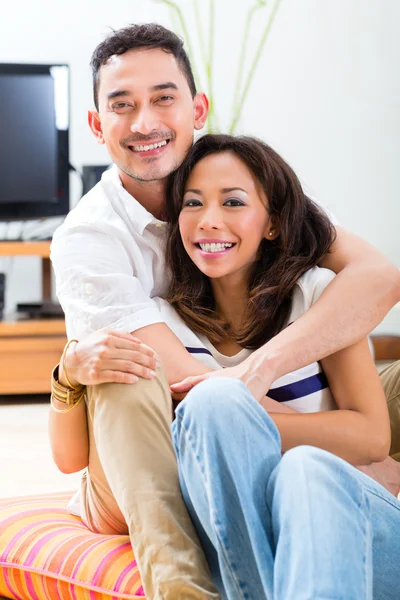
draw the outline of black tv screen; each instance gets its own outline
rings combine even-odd
[[[69,65],[0,64],[0,221],[33,219],[67,214],[69,208]]]

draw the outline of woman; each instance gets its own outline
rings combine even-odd
[[[387,566],[399,543],[394,534],[386,535],[389,521],[399,534],[400,504],[381,487],[349,465],[367,465],[386,458],[391,441],[385,400],[366,340],[321,361],[323,373],[316,364],[275,382],[267,397],[258,403],[240,382],[223,378],[199,383],[177,409],[173,432],[184,499],[203,543],[214,580],[224,598],[371,598],[381,598],[389,598],[394,581]],[[333,275],[315,266],[331,244],[332,230],[325,216],[303,193],[295,174],[273,150],[255,139],[206,136],[199,140],[171,181],[169,193],[171,230],[167,250],[167,261],[173,273],[169,297],[172,306],[202,344],[195,347],[197,353],[207,351],[221,366],[234,366],[311,306]]]
[[[216,583],[225,598],[372,598],[372,572],[374,581],[374,598],[394,598],[391,559],[400,548],[400,504],[387,491],[350,465],[367,465],[386,458],[390,444],[390,430],[385,400],[366,340],[317,363],[274,382],[268,397],[255,399],[241,383],[227,378],[211,379],[196,386],[177,409],[173,432],[184,498],[202,541]],[[293,171],[272,149],[255,139],[224,136],[201,137],[171,180],[168,197],[171,228],[166,259],[172,273],[168,302],[158,301],[166,321],[188,349],[211,368],[236,365],[313,305],[333,275],[316,266],[331,244],[333,233],[327,217],[305,196]],[[172,387],[175,394],[189,387],[185,384]],[[391,519],[392,531],[386,529]]]

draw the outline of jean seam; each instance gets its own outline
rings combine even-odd
[[[211,517],[214,530],[222,551],[225,562],[235,582],[241,597],[244,600],[246,600],[246,598],[243,594],[240,583],[237,578],[235,571],[232,570],[230,563],[226,554],[224,545],[218,533],[218,527],[215,522],[213,517]],[[185,435],[187,441],[190,446],[192,453],[199,467],[205,489],[207,489],[207,483],[203,468],[200,460],[192,445],[192,440],[190,435],[188,431],[184,425],[181,417],[177,414],[177,420],[179,420],[182,431],[184,431]],[[214,507],[212,506],[211,516],[214,514]]]

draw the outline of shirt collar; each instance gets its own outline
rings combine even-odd
[[[144,207],[123,187],[118,171],[118,167],[113,163],[112,167],[103,173],[102,178],[106,184],[110,182],[117,191],[119,197],[123,203],[125,209],[132,223],[139,235],[142,235],[146,227],[151,224],[161,227],[165,227],[165,222],[158,220]]]

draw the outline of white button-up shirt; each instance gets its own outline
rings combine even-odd
[[[79,203],[68,215],[63,224],[54,234],[51,249],[51,257],[56,276],[56,292],[66,316],[67,337],[80,339],[92,332],[106,328],[129,332],[165,320],[153,298],[163,297],[167,289],[168,279],[164,259],[167,224],[158,220],[138,202],[123,188],[116,165],[104,173],[101,180]],[[327,211],[335,225],[337,220]]]
[[[68,337],[80,339],[92,332],[105,328],[131,332],[148,325],[164,321],[152,297],[162,297],[165,293],[168,283],[164,257],[167,224],[157,220],[122,187],[117,168],[114,166],[103,174],[101,181],[90,191],[68,215],[61,227],[55,232],[51,248],[51,257],[56,277],[56,292],[65,314]]]

